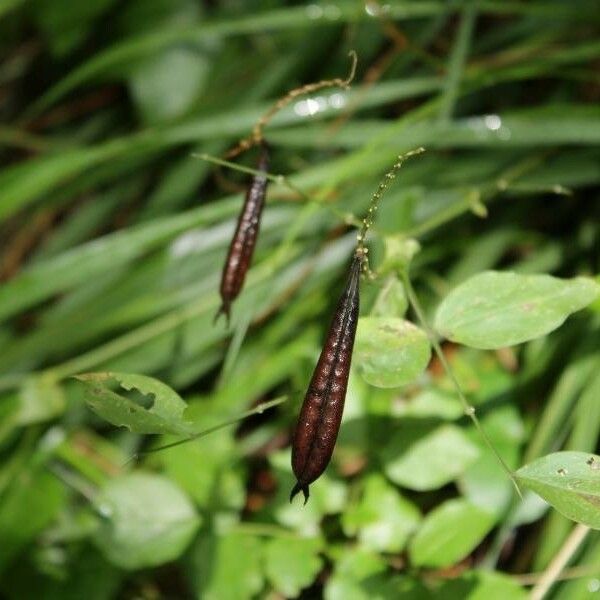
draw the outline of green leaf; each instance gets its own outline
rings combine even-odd
[[[347,498],[347,487],[344,482],[334,479],[330,467],[310,488],[310,500],[304,507],[298,499],[293,503],[289,503],[289,493],[296,481],[291,468],[291,455],[289,449],[271,454],[269,460],[277,480],[277,494],[265,509],[268,516],[285,526],[301,532],[317,530],[324,516],[340,513],[346,504]]]
[[[359,546],[344,548],[335,558],[334,572],[328,579],[325,586],[324,595],[325,600],[367,600],[368,596],[360,590],[360,582],[366,579],[370,580],[374,577],[385,572],[386,565],[382,557]]]
[[[402,235],[387,235],[384,239],[384,256],[380,268],[380,272],[384,273],[391,272],[400,272],[407,269],[414,257],[420,250],[420,244],[414,239],[410,238],[406,238]]]
[[[468,600],[504,600],[508,598],[512,600],[525,600],[530,597],[526,590],[510,577],[501,573],[492,571],[481,571],[477,573],[477,584],[475,588],[468,596]]]
[[[395,575],[389,572],[387,562],[380,554],[366,550],[359,545],[342,547],[343,549],[332,547],[331,552],[334,563],[334,572],[326,581],[324,592],[324,600],[384,600],[396,598],[408,598],[412,600],[426,600],[432,597],[420,582],[410,577]]]
[[[448,483],[464,472],[466,468],[476,460],[480,453],[478,448],[458,426],[447,424],[438,427],[432,431],[431,427],[406,424],[395,429],[393,437],[382,449],[382,458],[386,475],[395,483],[411,489],[422,491],[435,489]]]
[[[187,405],[175,391],[165,384],[153,378],[143,375],[109,372],[79,374],[76,378],[86,385],[85,400],[89,407],[99,416],[116,426],[127,427],[131,432],[147,434],[167,433],[184,435],[191,433],[190,425],[182,418]],[[153,397],[152,404],[148,408],[135,401],[113,391],[106,384],[111,381],[119,383],[120,387],[127,391],[138,390],[142,394]]]
[[[62,387],[51,377],[43,375],[29,376],[19,390],[19,396],[20,404],[17,419],[18,425],[26,425],[46,421],[53,418],[62,413],[65,407],[65,397]]]
[[[497,458],[482,439],[478,431],[474,427],[469,430],[470,438],[480,448],[480,455],[476,461],[469,466],[460,478],[460,488],[466,498],[483,509],[499,516],[503,514],[513,498],[514,490],[512,483],[503,470],[499,467]],[[510,468],[516,468],[520,462],[520,447],[525,435],[524,427],[520,416],[517,410],[513,405],[505,404],[492,411],[488,412],[481,420],[483,428],[491,442]]]
[[[369,384],[379,387],[396,387],[413,382],[426,368],[430,358],[431,352],[429,341],[426,334],[416,326],[409,322],[399,318],[363,317],[359,319],[354,356],[354,363],[363,377]]]
[[[373,475],[366,480],[363,495],[359,503],[349,508],[343,515],[342,522],[345,534],[351,536],[358,535],[362,547],[377,551],[398,552],[402,550],[409,536],[417,527],[421,519],[420,511],[410,502],[402,497],[395,488],[387,483],[384,478],[379,475]]]
[[[134,473],[111,480],[95,502],[97,509],[104,519],[94,537],[95,543],[110,562],[124,569],[135,569],[159,565],[173,560],[180,556],[190,542],[200,523],[200,519],[188,497],[168,479],[160,476],[141,473]]]
[[[277,592],[288,598],[293,598],[298,596],[303,588],[308,587],[315,579],[322,567],[323,560],[318,555],[323,546],[322,540],[318,538],[298,538],[290,539],[282,537],[275,537],[266,544],[265,551],[265,571],[267,577]]]
[[[68,569],[63,562],[64,556],[62,552],[64,546],[51,544],[42,546],[41,553],[47,553],[43,559],[37,551],[14,562],[4,574],[2,578],[2,592],[7,599],[34,598],[42,598],[46,600],[78,600],[82,598],[89,600],[110,600],[118,597],[124,573],[106,560],[96,548],[85,542],[69,547],[68,560]],[[54,531],[49,529],[49,537],[53,537]]]
[[[202,89],[210,65],[203,55],[195,49],[176,47],[164,51],[152,57],[137,68],[130,81],[132,95],[146,123],[153,123],[170,120],[182,115],[190,108]]]
[[[166,475],[181,487],[194,501],[200,507],[209,510],[215,505],[222,509],[242,510],[246,498],[246,491],[243,476],[243,468],[236,459],[236,443],[234,439],[234,427],[221,430],[218,435],[209,435],[172,448],[167,452],[155,453],[155,458],[161,465]],[[213,401],[204,400],[200,402],[191,402],[186,414],[194,423],[194,427],[200,430],[207,430],[231,417],[230,409],[218,411]],[[159,441],[158,446],[173,440],[170,436]],[[202,464],[202,468],[189,469],[192,464]]]
[[[446,580],[442,585],[435,590],[434,598],[441,600],[507,600],[524,600],[529,597],[528,592],[510,577],[498,572],[480,570],[482,571],[468,571],[455,578]]]
[[[263,588],[264,580],[262,565],[263,544],[261,539],[253,535],[231,531],[220,535],[208,535],[200,539],[193,551],[193,570],[191,576],[196,580],[196,597],[205,600],[251,600]]]
[[[568,280],[560,279],[547,275],[522,275],[517,273],[488,271],[474,276],[454,289],[442,302],[437,311],[435,319],[435,327],[440,334],[450,340],[480,349],[495,349],[517,344],[542,336],[559,327],[570,314],[584,308],[600,295],[600,285],[592,279],[581,277]]]
[[[401,318],[405,313],[408,307],[408,301],[402,284],[395,275],[390,275],[386,280],[383,286],[377,296],[373,307],[371,311],[371,316],[378,317],[394,317]]]
[[[422,391],[415,396],[408,398],[399,398],[395,410],[397,416],[417,418],[423,419],[430,418],[436,418],[446,420],[454,420],[459,418],[464,415],[464,410],[461,405],[459,398],[455,395],[437,388],[429,388]]]
[[[519,469],[516,473],[519,482],[539,495],[566,517],[595,529],[600,529],[600,456],[582,452],[569,451],[555,453],[544,456]]]
[[[412,563],[416,566],[439,567],[446,567],[454,564],[469,554],[482,540],[494,525],[494,517],[478,507],[463,499],[453,499],[445,502],[426,516],[421,527],[409,545],[409,553]]]
[[[521,525],[535,522],[543,516],[549,509],[549,505],[539,496],[530,490],[524,490],[523,497],[520,502],[512,512],[507,519],[508,523],[511,527],[517,527]]]
[[[2,495],[2,502],[0,502],[0,538],[2,542],[0,546],[0,573],[15,556],[42,530],[53,520],[65,503],[66,497],[66,490],[56,477],[46,470],[43,465],[37,468],[21,467],[18,476],[12,481],[10,486]]]

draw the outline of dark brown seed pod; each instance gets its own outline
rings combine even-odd
[[[239,216],[236,229],[230,245],[226,261],[223,269],[220,287],[220,292],[222,303],[215,316],[215,322],[220,315],[224,314],[229,324],[231,304],[239,294],[242,288],[246,274],[251,262],[259,231],[261,217],[264,206],[268,182],[266,173],[269,165],[269,150],[267,144],[262,142],[260,146],[260,153],[256,169],[261,172],[254,176],[247,191],[242,209]]]
[[[365,246],[365,238],[373,222],[374,213],[381,198],[406,158],[423,152],[423,147],[397,157],[395,163],[380,183],[372,198],[358,234],[356,250],[350,269],[350,276],[344,292],[338,303],[325,343],[305,397],[294,436],[292,448],[292,468],[297,480],[290,494],[290,503],[298,492],[303,491],[306,505],[309,495],[309,484],[313,482],[323,473],[331,458],[341,422],[351,362],[353,346],[358,322],[359,302],[359,282],[361,269],[368,273],[368,250]]]
[[[341,422],[359,313],[359,284],[363,254],[357,252],[350,266],[350,275],[345,289],[338,303],[322,350],[304,399],[294,436],[292,448],[292,466],[297,482],[290,493],[290,503],[297,493],[303,492],[306,504],[309,497],[309,484],[313,482],[323,473],[331,458]]]

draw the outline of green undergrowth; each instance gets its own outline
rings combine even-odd
[[[265,598],[387,599],[548,598],[583,600],[600,587],[600,455],[600,266],[600,134],[598,4],[587,0],[258,3],[168,0],[0,0],[0,596],[12,598],[199,598],[226,600]],[[374,191],[398,155],[421,147],[427,151],[406,161],[380,204],[366,243],[374,276],[361,281],[361,312],[342,426],[332,462],[311,488],[309,504],[291,503],[290,436],[353,252],[357,231]],[[214,322],[222,267],[249,174],[216,163],[278,98],[299,85],[348,75],[350,49],[359,55],[352,89],[329,88],[294,100],[264,128],[272,149],[271,180],[258,246],[243,291],[233,305],[231,326]],[[252,170],[257,153],[253,148],[232,161]]]

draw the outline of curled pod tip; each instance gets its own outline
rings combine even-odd
[[[319,358],[305,396],[294,435],[292,447],[292,468],[297,481],[290,494],[290,503],[301,490],[307,503],[309,496],[309,485],[322,474],[330,461],[337,438],[343,412],[359,310],[359,285],[362,262],[362,256],[358,252],[354,257],[350,267],[350,274],[345,288],[336,308]]]
[[[309,488],[308,484],[303,485],[298,482],[293,486],[290,495],[290,504],[298,493],[302,492],[304,496],[304,506],[307,503],[310,495]]]
[[[230,244],[226,260],[223,268],[220,286],[220,294],[222,302],[213,320],[216,322],[221,314],[224,314],[229,325],[231,305],[242,289],[246,275],[251,263],[259,232],[262,213],[264,207],[268,183],[267,172],[269,164],[269,147],[263,140],[260,145],[260,152],[257,165],[258,174],[254,175],[247,190],[243,206],[239,215],[235,231]]]
[[[213,319],[213,324],[216,323],[221,315],[224,315],[226,320],[227,326],[229,326],[230,320],[231,305],[230,301],[222,298],[222,301]]]

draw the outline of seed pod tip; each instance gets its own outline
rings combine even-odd
[[[308,502],[309,496],[309,487],[307,484],[303,486],[300,482],[296,482],[296,483],[292,489],[290,495],[290,502],[291,504],[295,496],[296,496],[301,490],[304,496],[304,506]]]
[[[221,315],[224,315],[226,320],[227,325],[229,328],[230,320],[230,304],[224,301],[220,306],[215,315],[213,319],[213,324],[215,324],[218,320]]]

